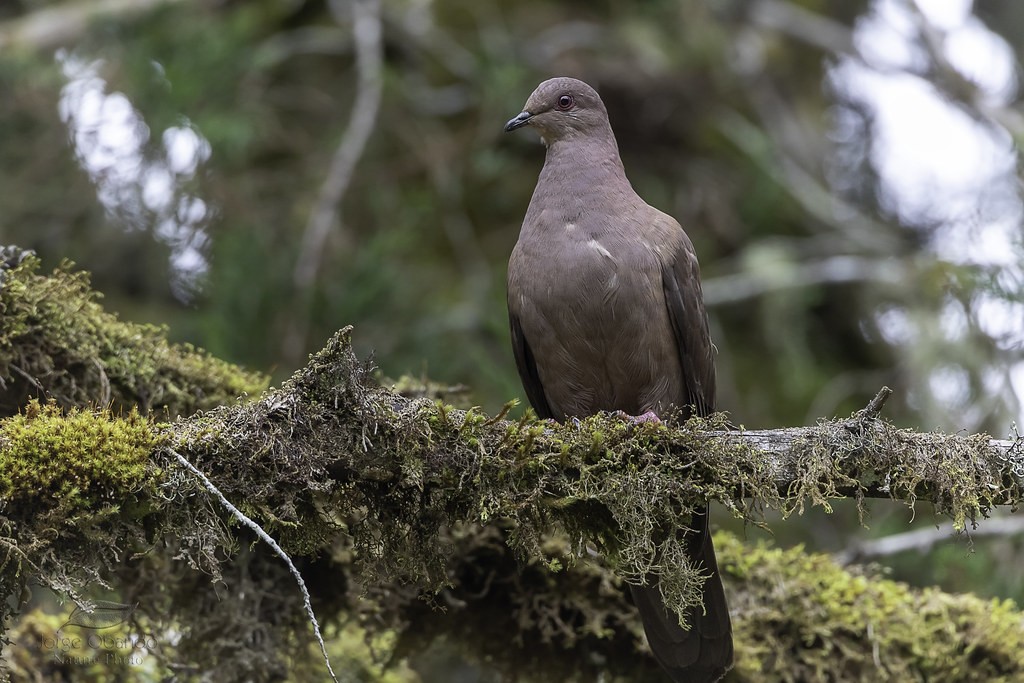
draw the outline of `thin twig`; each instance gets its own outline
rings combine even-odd
[[[284,560],[300,588],[303,595],[305,609],[314,629],[314,633],[318,642],[328,670],[333,680],[338,683],[338,679],[332,667],[323,637],[316,617],[313,611],[309,592],[301,575],[286,552],[280,547],[278,543],[253,520],[247,516],[234,506],[205,475],[180,454],[171,448],[167,448],[168,452],[175,457],[178,462],[198,478],[207,490],[217,497],[223,507],[227,510],[237,519],[252,530],[260,538],[269,545],[276,554]]]

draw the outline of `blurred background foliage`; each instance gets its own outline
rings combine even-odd
[[[679,219],[697,246],[719,358],[719,405],[748,428],[796,425],[857,410],[885,383],[896,391],[885,414],[908,427],[1007,435],[1022,412],[1024,322],[1019,144],[1024,136],[1017,67],[1024,44],[1024,5],[1013,0],[680,0],[492,3],[475,0],[11,0],[0,5],[0,242],[35,249],[50,267],[67,258],[90,271],[109,308],[129,320],[167,324],[170,337],[283,379],[341,325],[355,324],[357,346],[390,377],[408,373],[472,387],[474,400],[492,413],[521,392],[508,342],[504,287],[505,266],[544,155],[533,136],[501,133],[538,81],[553,75],[576,75],[597,87],[607,103],[629,176],[643,198]],[[1003,534],[969,544],[961,538],[940,542],[924,557],[915,552],[878,557],[900,581],[1023,599],[1021,536]],[[774,524],[776,542],[839,551],[861,538],[935,525],[928,509],[876,503],[865,530],[850,505]]]

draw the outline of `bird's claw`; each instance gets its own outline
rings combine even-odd
[[[659,417],[652,411],[648,411],[640,415],[630,415],[621,410],[616,411],[616,415],[629,422],[635,425],[647,423],[660,423],[661,421]]]

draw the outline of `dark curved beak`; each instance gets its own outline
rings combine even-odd
[[[526,111],[524,111],[515,117],[507,122],[504,128],[505,132],[510,132],[528,124],[533,115]]]

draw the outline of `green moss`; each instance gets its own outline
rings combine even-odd
[[[233,366],[191,346],[167,343],[165,328],[124,322],[101,308],[99,294],[91,290],[87,273],[73,272],[71,263],[65,263],[49,275],[38,275],[39,260],[26,251],[9,260],[14,265],[0,273],[0,417],[15,414],[31,397],[55,399],[62,406],[110,405],[121,410],[166,411],[172,415],[187,414],[232,402],[239,396],[264,390],[268,378]]]
[[[0,422],[0,497],[37,515],[56,508],[70,518],[82,513],[95,513],[106,507],[119,507],[125,502],[138,497],[142,489],[152,485],[158,473],[150,463],[150,454],[159,440],[148,421],[133,410],[123,417],[115,417],[107,410],[93,411],[71,410],[65,413],[54,403],[41,404],[33,400],[23,413]]]
[[[951,595],[935,589],[916,590],[861,568],[841,568],[827,555],[807,553],[801,546],[783,551],[764,544],[751,546],[730,535],[716,535],[719,559],[735,619],[736,668],[727,681],[827,681],[838,683],[865,681],[942,681],[946,683],[1010,682],[1024,679],[1024,616],[1011,601],[986,601],[971,595]]]

